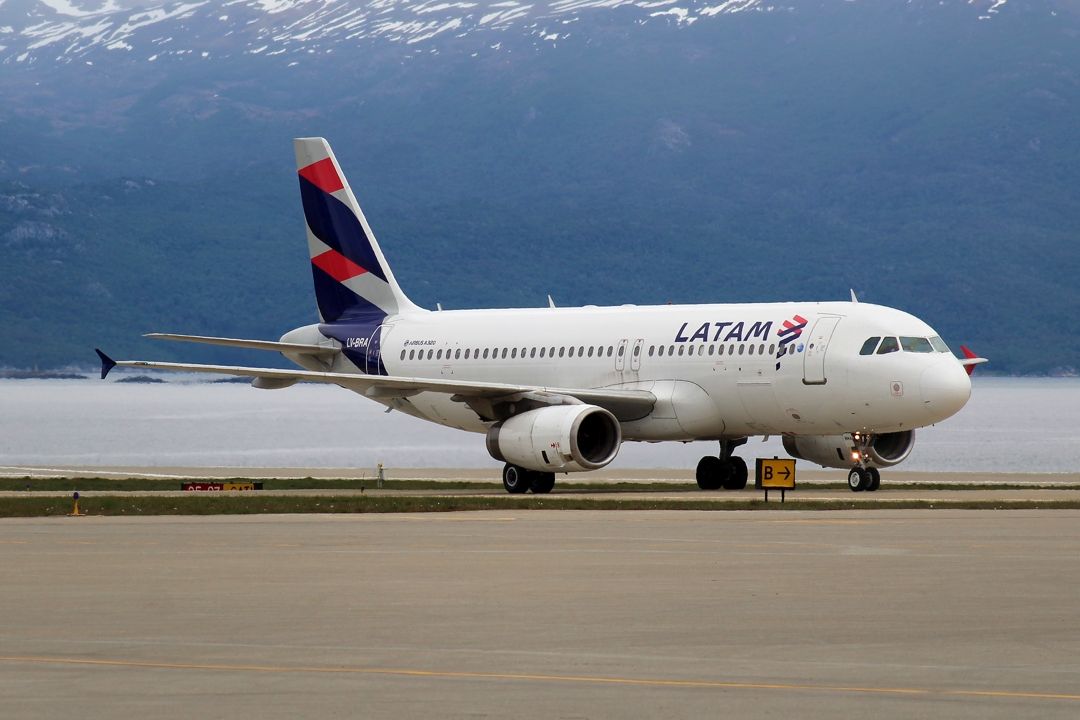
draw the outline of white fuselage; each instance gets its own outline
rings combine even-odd
[[[772,434],[833,435],[849,432],[888,433],[934,424],[957,412],[970,396],[970,382],[962,365],[949,351],[932,351],[859,354],[869,337],[932,338],[938,334],[923,321],[902,311],[866,303],[827,302],[553,308],[420,312],[386,318],[379,337],[382,362],[387,373],[394,376],[522,384],[554,388],[619,388],[651,391],[658,400],[647,417],[622,422],[623,438],[644,441],[710,439]],[[439,424],[484,433],[488,425],[466,404],[444,393],[421,392],[394,406]],[[313,341],[318,325],[290,332],[284,339]],[[342,356],[330,370],[338,372],[365,372]],[[299,365],[320,370],[310,358],[292,357]],[[370,337],[344,341],[368,344]],[[785,323],[802,331],[785,331]]]

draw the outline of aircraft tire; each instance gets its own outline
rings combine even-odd
[[[865,469],[860,466],[856,466],[849,471],[848,480],[848,485],[850,490],[854,492],[860,492],[866,490],[870,481],[869,473]]]
[[[881,481],[880,473],[878,469],[870,466],[867,470],[870,478],[869,483],[866,489],[871,492],[876,491],[879,489]]]
[[[550,493],[555,484],[555,474],[550,472],[532,471],[529,474],[529,483],[531,491],[535,494],[545,494]]]
[[[530,488],[530,472],[524,468],[508,463],[503,467],[502,476],[504,487],[509,494],[522,494],[527,492]]]
[[[716,456],[704,456],[698,461],[696,472],[696,478],[699,488],[703,490],[715,490],[719,489],[723,486],[725,477],[728,474],[726,464]]]
[[[748,468],[745,460],[738,456],[732,456],[728,462],[731,469],[726,478],[724,484],[724,489],[735,490],[740,490],[745,488],[748,480]]]

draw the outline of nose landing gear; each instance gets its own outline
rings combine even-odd
[[[879,470],[867,464],[870,450],[873,442],[873,436],[868,434],[854,433],[853,438],[857,446],[856,450],[853,454],[853,458],[858,464],[850,470],[848,477],[848,487],[854,492],[866,491],[870,492],[879,490],[881,478]]]
[[[745,460],[740,457],[731,455],[734,448],[745,443],[747,438],[740,438],[732,440],[720,440],[721,450],[719,456],[703,456],[696,467],[696,478],[699,488],[703,490],[716,490],[721,488],[732,490],[744,489],[747,483],[748,475],[748,468]]]
[[[879,489],[880,485],[880,473],[877,468],[871,467],[864,467],[860,465],[855,467],[849,472],[848,479],[848,486],[853,492],[870,491],[875,491]]]

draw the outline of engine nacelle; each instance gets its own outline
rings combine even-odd
[[[838,435],[836,436],[784,436],[783,443],[785,450],[793,457],[809,461],[825,467],[836,468],[850,468],[855,464],[852,455],[858,447],[851,435]],[[867,451],[870,465],[877,467],[887,467],[898,464],[908,457],[914,445],[914,430],[909,430],[875,435]]]
[[[592,405],[579,404],[544,407],[524,412],[492,425],[487,432],[487,449],[493,458],[532,470],[548,472],[577,472],[594,470],[605,466],[615,458],[622,440],[620,423],[608,410]]]

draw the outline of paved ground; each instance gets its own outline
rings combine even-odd
[[[179,467],[87,466],[62,465],[44,466],[14,465],[0,467],[0,477],[91,477],[114,478],[201,478],[214,479],[237,478],[259,479],[278,478],[354,479],[374,478],[377,472],[372,468],[216,467],[194,466]],[[1080,484],[1080,472],[1064,473],[1031,473],[913,472],[889,468],[882,471],[884,483],[988,483],[1045,485]],[[638,469],[630,468],[608,468],[597,471],[558,476],[560,486],[572,486],[576,483],[616,482],[620,481],[694,483],[694,468],[660,468]],[[493,461],[488,468],[385,468],[385,477],[395,479],[463,480],[499,483],[501,466]],[[847,471],[812,468],[800,461],[797,476],[800,483],[846,482]]]
[[[674,717],[1077,718],[1080,711],[1080,511],[865,511],[834,513],[558,512],[532,511],[417,515],[13,519],[0,522],[0,708],[12,718],[219,717],[514,718]]]

